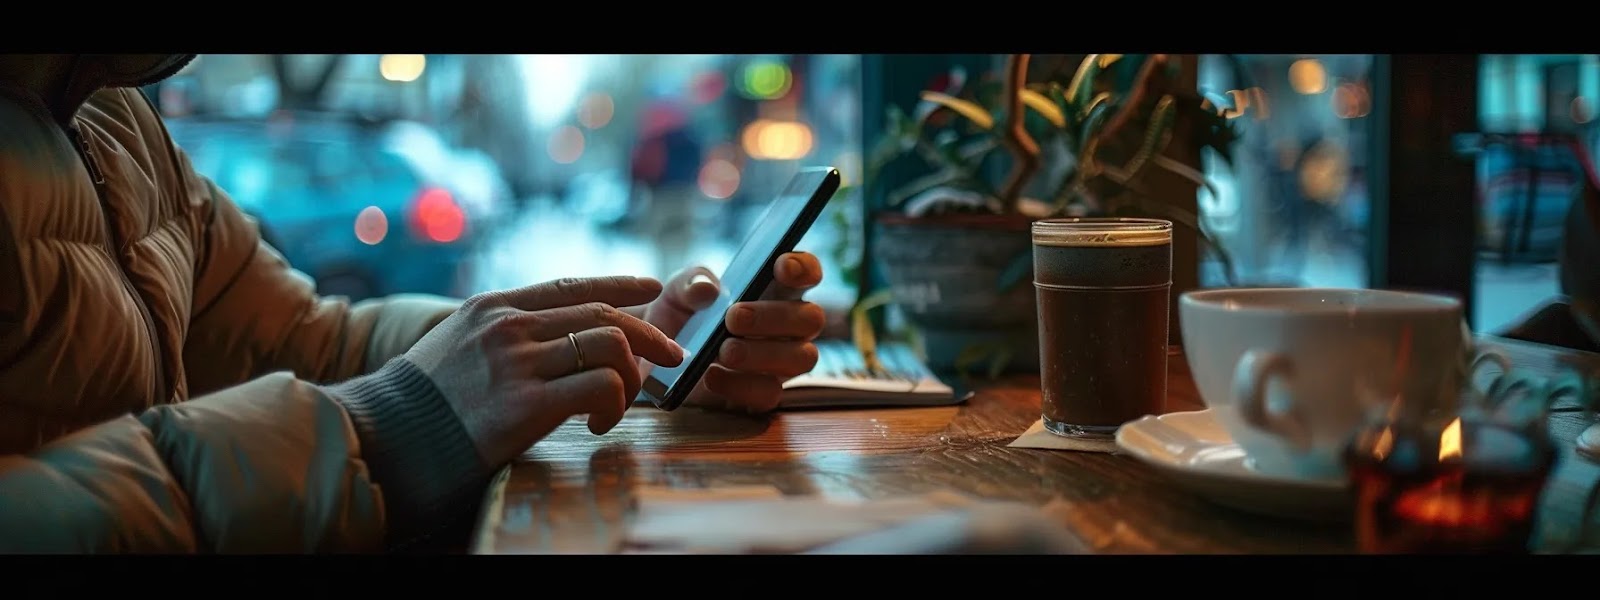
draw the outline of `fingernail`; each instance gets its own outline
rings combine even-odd
[[[692,287],[700,283],[714,284],[713,280],[709,275],[702,273],[692,276],[687,286]]]
[[[804,266],[798,258],[791,255],[784,258],[785,268],[788,271],[790,276],[801,276],[804,272]]]
[[[679,359],[682,360],[687,358],[687,349],[679,343],[674,340],[673,345],[677,348]]]
[[[736,340],[730,340],[723,345],[722,352],[722,362],[729,366],[735,367],[744,360],[747,351],[744,347],[743,343]]]

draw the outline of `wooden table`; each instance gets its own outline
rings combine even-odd
[[[768,416],[746,416],[686,409],[670,412],[637,407],[610,433],[596,438],[578,421],[567,423],[502,472],[486,497],[471,550],[477,553],[613,552],[634,490],[640,486],[688,488],[759,484],[777,486],[784,494],[869,498],[947,490],[1060,508],[1051,512],[1098,551],[1145,553],[1346,553],[1354,551],[1349,524],[1296,522],[1264,517],[1216,506],[1171,484],[1153,469],[1122,455],[1007,448],[1008,444],[1040,417],[1038,379],[1020,377],[984,384],[968,402],[958,407],[786,412]],[[1552,414],[1552,433],[1563,445],[1561,462],[1545,493],[1541,514],[1542,548],[1555,553],[1599,547],[1600,526],[1591,527],[1579,548],[1584,502],[1600,477],[1600,466],[1577,457],[1572,442],[1595,418],[1571,408]],[[1600,372],[1600,356],[1495,338],[1485,340],[1506,350],[1519,368],[1550,374],[1567,362]],[[1169,412],[1203,408],[1181,354],[1171,361]]]

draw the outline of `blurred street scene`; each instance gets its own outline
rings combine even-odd
[[[575,275],[628,274],[664,277],[696,263],[720,271],[774,192],[802,165],[831,165],[843,171],[846,186],[860,184],[863,148],[877,133],[862,131],[862,114],[886,109],[862,104],[860,55],[204,55],[178,76],[148,90],[197,166],[259,220],[266,238],[326,292],[360,298],[406,291],[461,295]],[[1371,219],[1366,178],[1374,102],[1384,94],[1372,88],[1372,55],[1202,55],[1201,88],[1238,106],[1242,137],[1229,163],[1206,155],[1206,174],[1216,188],[1201,191],[1202,223],[1231,257],[1237,285],[1366,287]],[[1572,157],[1536,138],[1475,149],[1481,190],[1473,201],[1480,207],[1480,239],[1474,327],[1492,332],[1556,294],[1555,249],[1578,176]],[[1487,132],[1577,135],[1594,147],[1591,99],[1600,96],[1600,64],[1594,55],[1483,55],[1482,85],[1483,127]],[[856,196],[843,194],[801,245],[821,257],[830,275],[813,297],[836,307],[853,302],[856,288],[841,263],[860,256],[864,212]],[[1226,284],[1219,261],[1203,264],[1204,285]]]
[[[859,57],[855,55],[389,55],[206,55],[150,92],[171,125],[173,135],[203,173],[211,177],[261,223],[265,237],[325,292],[360,298],[401,292],[461,295],[575,275],[627,274],[663,277],[700,263],[720,272],[766,204],[801,165],[832,165],[850,182],[860,174]],[[802,244],[828,263],[859,221],[843,196]],[[816,297],[849,303],[854,288],[834,277]]]

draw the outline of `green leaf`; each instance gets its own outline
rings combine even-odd
[[[905,154],[907,149],[914,146],[914,142],[920,134],[915,132],[909,133],[887,133],[879,137],[873,145],[865,164],[866,178],[871,179],[887,165]]]
[[[1026,280],[1030,274],[1033,263],[1031,249],[1018,254],[999,275],[997,282],[997,287],[1001,293],[1005,293]]]
[[[1130,179],[1138,174],[1152,157],[1165,150],[1165,144],[1171,140],[1167,134],[1174,124],[1176,114],[1174,100],[1171,95],[1164,95],[1158,101],[1149,122],[1144,136],[1136,153],[1123,167]]]
[[[1073,111],[1066,94],[1066,90],[1062,85],[1052,82],[1048,84],[1046,95],[1059,106],[1062,108],[1065,114],[1069,114]]]
[[[1103,95],[1096,98],[1084,120],[1074,151],[1082,151],[1088,144],[1089,140],[1098,133],[1106,119],[1110,116],[1114,109],[1114,104],[1110,99],[1109,95]],[[1078,157],[1080,162],[1090,157]]]
[[[988,79],[971,86],[973,92],[971,96],[976,103],[986,106],[993,106],[1001,103],[1005,89],[1005,82],[999,79]]]
[[[1077,106],[1088,106],[1094,95],[1094,82],[1101,69],[1098,54],[1091,54],[1086,56],[1075,73],[1066,90],[1067,97]]]
[[[937,172],[921,177],[891,192],[884,202],[889,206],[899,206],[916,195],[937,187],[949,185],[960,187],[967,183],[969,178],[966,173],[957,169],[947,168]]]
[[[936,153],[945,164],[952,167],[965,167],[966,161],[960,152],[961,136],[953,131],[946,130],[937,135],[933,142]]]
[[[1058,128],[1066,126],[1065,113],[1052,99],[1035,91],[1024,89],[1020,95],[1026,107],[1036,112],[1052,125]]]
[[[970,101],[954,97],[940,92],[924,91],[920,97],[925,101],[932,102],[957,113],[965,117],[983,129],[987,130],[994,128],[994,120],[991,114],[981,106]]]
[[[892,289],[882,289],[858,301],[851,309],[852,338],[858,350],[861,354],[868,368],[874,370],[882,370],[882,365],[877,356],[876,350],[877,346],[876,337],[870,318],[870,310],[888,304],[892,299]]]

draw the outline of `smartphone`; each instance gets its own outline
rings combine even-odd
[[[794,249],[840,187],[840,173],[832,167],[808,167],[799,171],[766,210],[720,277],[721,293],[714,304],[692,316],[675,339],[685,350],[685,359],[676,367],[653,366],[643,382],[641,395],[663,410],[674,410],[682,404],[706,371],[715,361],[721,345],[728,336],[724,316],[735,303],[758,300],[772,281],[774,263],[779,256]]]

